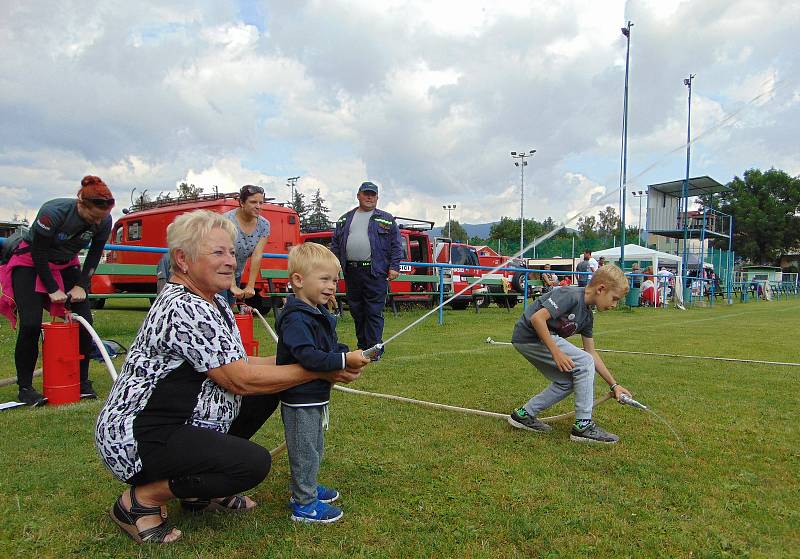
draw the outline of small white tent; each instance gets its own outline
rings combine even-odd
[[[625,260],[651,261],[654,276],[658,270],[659,262],[669,262],[677,267],[677,278],[682,278],[682,257],[633,244],[625,244]],[[614,262],[620,260],[620,247],[615,247],[607,249],[593,252],[592,256],[596,258],[603,256],[609,261]],[[682,301],[682,289],[677,288],[675,291],[677,298]]]

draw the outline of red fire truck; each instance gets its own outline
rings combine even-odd
[[[482,307],[489,306],[493,300],[500,306],[515,307],[523,291],[524,273],[511,271],[506,268],[502,268],[492,273],[488,270],[470,267],[477,266],[494,268],[503,264],[513,268],[526,268],[523,260],[500,255],[487,246],[476,246],[453,242],[448,239],[442,238],[436,240],[436,261],[450,263],[464,266],[452,269],[453,292],[457,293],[469,285],[476,284],[454,301],[453,308],[466,308],[470,301]],[[481,293],[491,293],[491,296],[482,296]],[[483,281],[475,283],[478,278]],[[507,295],[504,299],[501,294]]]
[[[445,263],[457,266],[445,270],[446,275],[450,275],[454,294],[464,291],[454,299],[450,305],[455,310],[465,310],[473,299],[473,293],[479,294],[483,288],[480,283],[466,289],[469,285],[474,283],[477,278],[482,276],[484,271],[471,266],[481,266],[476,249],[470,245],[451,241],[449,238],[437,237],[435,241],[435,261],[439,263]],[[483,307],[489,305],[489,298],[476,297],[475,302]]]
[[[123,216],[114,225],[109,240],[109,244],[148,247],[166,247],[166,227],[180,214],[197,209],[204,209],[222,213],[238,208],[238,193],[220,194],[216,193],[189,199],[161,200],[136,204],[123,210]],[[287,254],[291,247],[300,243],[300,232],[298,215],[293,208],[270,202],[274,199],[267,199],[267,203],[262,206],[261,213],[270,223],[270,236],[265,248],[266,253]],[[141,293],[156,293],[156,278],[151,275],[109,275],[97,274],[92,278],[92,294]],[[106,264],[157,264],[163,253],[110,250],[106,257]],[[262,258],[261,269],[287,269],[287,260],[281,258]],[[261,308],[259,291],[268,291],[267,283],[259,278],[256,283],[257,296],[247,302],[253,306]],[[273,279],[271,291],[286,291],[286,279]],[[106,299],[93,299],[95,308],[102,308]],[[249,260],[242,278],[246,282],[249,272]]]

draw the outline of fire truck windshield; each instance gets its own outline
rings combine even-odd
[[[451,245],[451,263],[455,265],[479,265],[479,261],[475,250],[470,248],[471,247],[456,245]]]

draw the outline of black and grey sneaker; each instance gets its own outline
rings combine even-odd
[[[512,412],[508,417],[508,422],[512,427],[542,433],[548,432],[552,430],[552,426],[545,423],[535,417],[528,414],[524,408],[520,407]]]
[[[98,397],[96,392],[94,389],[90,380],[85,380],[80,382],[80,399],[97,399]]]
[[[617,443],[620,438],[616,435],[608,432],[599,427],[596,423],[592,421],[582,429],[573,426],[570,435],[570,440],[576,442],[598,444],[606,444],[608,445]]]
[[[21,387],[19,390],[18,397],[19,401],[31,407],[38,407],[44,405],[48,400],[40,393],[32,387]]]

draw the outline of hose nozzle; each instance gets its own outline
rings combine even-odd
[[[649,408],[647,406],[639,402],[626,394],[623,393],[620,397],[619,402],[621,404],[644,410],[646,410]]]
[[[383,343],[378,343],[372,347],[362,351],[362,356],[366,358],[371,360],[380,355],[382,351],[383,347]]]

